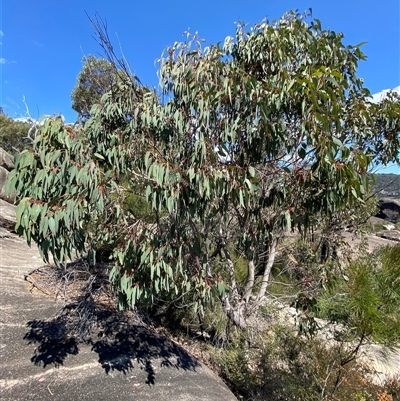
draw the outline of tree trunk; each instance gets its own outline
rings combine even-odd
[[[247,324],[245,320],[244,311],[244,304],[245,303],[241,302],[234,306],[231,305],[229,298],[226,294],[222,301],[222,303],[224,311],[231,322],[241,329],[247,328]]]
[[[257,310],[264,298],[269,282],[270,273],[275,260],[276,250],[278,239],[274,238],[270,243],[268,248],[268,258],[265,267],[260,289],[256,299],[252,303],[250,300],[255,281],[255,270],[254,261],[250,260],[248,264],[248,276],[242,297],[238,290],[234,274],[234,267],[228,250],[225,243],[223,247],[226,259],[228,271],[230,275],[231,292],[230,296],[226,294],[221,300],[224,312],[234,325],[242,329],[247,327],[246,317],[249,312],[253,313]]]
[[[277,238],[273,238],[269,246],[268,260],[267,261],[265,268],[261,285],[257,298],[254,304],[254,307],[257,308],[262,301],[264,299],[267,288],[269,284],[269,279],[270,275],[275,259],[276,252],[276,248],[278,240]]]
[[[244,291],[243,297],[247,305],[247,303],[248,303],[254,287],[255,275],[255,269],[254,262],[255,261],[251,260],[248,263],[248,276],[246,284]]]

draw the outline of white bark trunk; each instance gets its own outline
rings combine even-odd
[[[248,263],[248,276],[246,284],[244,291],[243,297],[246,303],[247,305],[248,303],[254,287],[255,275],[255,269],[254,262],[255,261],[251,260]]]
[[[242,297],[239,293],[235,277],[234,265],[232,261],[228,248],[226,244],[222,244],[222,248],[224,252],[226,260],[226,264],[230,278],[230,285],[231,291],[230,295],[226,295],[221,299],[223,308],[228,318],[238,327],[243,329],[247,326],[246,317],[249,313],[256,311],[264,299],[269,283],[270,274],[275,260],[278,239],[274,238],[269,245],[268,250],[268,258],[266,263],[260,288],[257,297],[253,302],[250,300],[255,282],[255,268],[254,261],[250,260],[248,263],[248,276]]]
[[[277,242],[278,242],[277,238],[274,238],[271,242],[269,246],[268,260],[267,261],[265,268],[261,285],[255,304],[256,308],[261,303],[265,296],[266,291],[269,284],[269,279],[270,275],[275,259]]]

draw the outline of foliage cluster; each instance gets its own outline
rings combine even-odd
[[[92,55],[89,55],[83,59],[83,67],[77,78],[77,83],[73,90],[71,95],[72,103],[72,109],[76,111],[80,119],[87,120],[90,116],[90,110],[94,104],[100,103],[101,97],[112,88],[118,77],[116,68],[105,58],[98,58]]]
[[[258,338],[258,342],[250,346],[242,335],[242,340],[232,343],[227,348],[215,348],[211,351],[213,363],[217,366],[221,375],[227,382],[239,398],[255,401],[301,400],[314,401],[328,401],[332,400],[339,401],[358,400],[363,401],[390,400],[397,400],[400,388],[398,378],[394,377],[381,385],[376,385],[364,377],[368,371],[356,359],[342,365],[347,356],[346,347],[342,344],[338,343],[334,346],[327,344],[326,340],[316,339],[308,339],[298,336],[286,327],[275,326],[268,333],[264,333]]]
[[[11,118],[4,114],[0,114],[0,147],[12,154],[16,153],[25,149],[28,149],[32,147],[31,141],[27,139],[27,135],[30,128],[30,124],[25,122],[17,121]]]
[[[320,297],[318,306],[320,310],[319,316],[332,322],[340,323],[346,328],[340,333],[347,342],[358,338],[364,338],[389,344],[400,343],[400,244],[379,249],[371,255],[365,256],[350,263],[345,272],[345,276],[336,280]]]

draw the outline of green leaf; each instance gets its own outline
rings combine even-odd
[[[105,158],[100,154],[96,152],[92,155],[95,157],[101,160],[105,160]]]

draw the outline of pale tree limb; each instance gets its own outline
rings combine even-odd
[[[27,133],[27,137],[23,138],[29,140],[31,144],[34,142],[37,136],[40,129],[41,124],[36,119],[31,116],[28,105],[26,101],[25,97],[24,95],[22,101],[25,106],[25,113],[27,117],[27,122],[31,125]],[[48,117],[50,116],[45,116]]]
[[[269,245],[268,259],[265,267],[260,289],[255,302],[255,306],[259,305],[261,303],[265,296],[265,294],[269,284],[269,279],[272,268],[275,260],[277,243],[278,243],[278,238],[274,237]]]
[[[246,303],[247,305],[248,303],[254,287],[255,277],[255,267],[254,262],[255,261],[251,260],[248,263],[248,276],[246,284],[244,290],[243,297]]]

